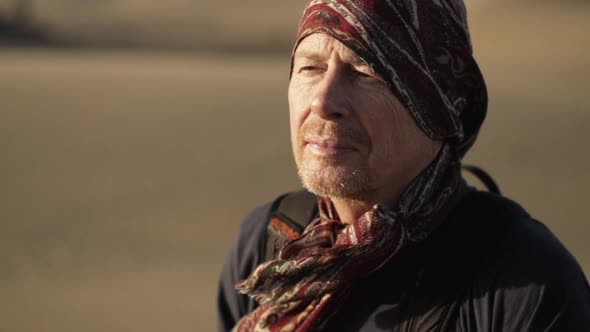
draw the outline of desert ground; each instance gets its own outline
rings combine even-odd
[[[113,50],[0,48],[0,295],[0,332],[141,331],[212,331],[215,327],[216,283],[221,264],[243,217],[254,207],[299,186],[290,150],[286,96],[289,65],[289,52],[246,54]],[[505,195],[516,200],[551,228],[576,257],[586,273],[590,273],[589,217],[585,200],[590,196],[590,158],[587,135],[590,131],[590,78],[588,6],[557,8],[490,7],[474,11],[471,21],[475,52],[488,83],[490,98],[488,117],[478,141],[465,160],[483,167],[496,179]]]

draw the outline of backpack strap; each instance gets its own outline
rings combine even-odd
[[[317,199],[315,195],[306,190],[301,190],[299,191],[293,192],[283,196],[274,212],[275,217],[278,217],[290,223],[300,232],[315,218],[318,212]]]
[[[286,241],[293,239],[300,235],[307,226],[312,221],[316,218],[318,213],[317,200],[316,196],[308,191],[303,189],[295,192],[291,192],[278,197],[272,204],[266,222],[267,224],[265,237],[261,244],[261,256],[266,261],[274,258],[276,253]]]
[[[474,176],[485,185],[486,188],[491,192],[496,194],[501,195],[500,189],[496,183],[490,175],[486,171],[479,167],[474,165],[465,164],[461,166],[462,170],[466,171]]]

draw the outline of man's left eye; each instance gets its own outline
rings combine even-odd
[[[355,71],[355,76],[359,79],[370,81],[370,80],[374,80],[378,81],[379,80],[375,74],[363,71]]]

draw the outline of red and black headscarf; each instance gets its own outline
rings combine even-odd
[[[314,33],[325,33],[337,39],[366,61],[390,86],[392,91],[411,114],[420,128],[432,139],[444,142],[438,155],[412,182],[401,196],[397,207],[390,209],[376,206],[350,225],[342,225],[328,198],[319,198],[320,217],[311,223],[301,235],[287,242],[274,259],[258,266],[251,276],[236,286],[239,290],[257,300],[260,306],[238,322],[234,331],[319,331],[345,300],[352,285],[385,264],[405,246],[425,239],[437,227],[456,199],[460,180],[460,160],[473,143],[486,114],[487,96],[484,80],[472,55],[464,5],[461,0],[347,0],[311,0],[305,10],[299,28],[295,49],[302,39]]]
[[[314,0],[309,2],[299,25],[295,49],[301,40],[313,33],[325,33],[337,39],[366,61],[389,85],[396,96],[411,114],[419,126],[431,139],[450,142],[462,156],[473,143],[486,114],[487,106],[487,92],[484,80],[473,57],[464,4],[461,0],[366,0],[359,1],[342,0]]]

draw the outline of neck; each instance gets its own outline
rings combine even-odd
[[[372,205],[365,201],[354,200],[338,198],[331,198],[332,202],[341,222],[345,224],[352,224],[356,220],[364,213],[371,209]]]
[[[397,203],[402,192],[393,194],[390,192],[384,195],[373,195],[373,197],[366,196],[358,199],[348,198],[330,197],[331,202],[332,202],[341,222],[345,224],[351,224],[372,208],[377,204],[389,208],[393,208]]]

